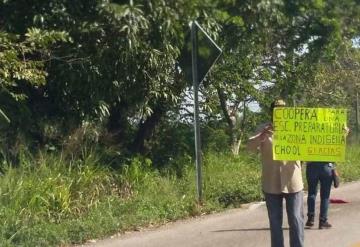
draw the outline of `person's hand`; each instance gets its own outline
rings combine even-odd
[[[263,130],[261,131],[260,136],[260,137],[263,141],[264,139],[267,135],[269,135],[273,134],[273,128],[272,124],[268,124],[270,125],[265,126]]]
[[[350,130],[351,129],[346,126],[344,126],[343,130],[346,136],[349,134]]]

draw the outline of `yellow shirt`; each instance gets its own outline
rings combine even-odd
[[[260,151],[262,164],[262,188],[265,193],[277,194],[286,193],[294,193],[303,190],[303,185],[302,176],[301,165],[300,161],[281,161],[273,160],[272,145],[272,133],[268,132],[262,135],[261,136],[261,132],[256,135],[250,138],[247,145],[248,150],[254,152]]]

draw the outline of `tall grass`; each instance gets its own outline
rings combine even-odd
[[[340,174],[341,179],[348,182],[360,179],[360,149],[359,145],[355,145],[347,147],[346,160],[345,162],[341,162],[337,164],[337,168]]]
[[[44,246],[48,245],[47,241],[54,242],[61,242],[61,230],[57,235],[58,230],[56,226],[68,220],[79,218],[97,206],[104,199],[108,196],[116,195],[120,195],[116,187],[117,180],[109,171],[96,165],[97,159],[91,155],[81,161],[66,161],[60,156],[47,155],[45,156],[40,154],[36,159],[30,157],[22,158],[22,164],[20,168],[13,168],[9,165],[6,169],[5,175],[0,178],[0,220],[3,224],[0,227],[0,245],[35,246],[41,245],[44,237]],[[44,231],[43,236],[39,236],[42,230]],[[36,241],[35,245],[31,241]]]
[[[260,166],[257,156],[250,156],[244,153],[235,158],[232,154],[207,153],[204,158],[203,176],[204,184],[204,201],[201,206],[196,203],[195,171],[193,163],[185,158],[181,165],[177,165],[176,170],[169,169],[161,171],[154,170],[151,161],[143,158],[134,158],[120,170],[112,170],[103,165],[98,153],[88,152],[86,156],[72,160],[65,159],[60,155],[40,154],[36,158],[26,155],[21,158],[21,166],[17,168],[7,167],[4,175],[0,177],[0,246],[61,246],[84,242],[89,239],[107,236],[118,232],[156,225],[182,218],[222,210],[229,207],[237,207],[241,204],[262,199],[260,184]],[[359,149],[355,147],[349,149],[347,162],[337,165],[345,182],[360,179],[360,168],[358,162],[360,155]]]

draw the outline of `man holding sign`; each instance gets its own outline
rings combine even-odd
[[[299,159],[289,160],[275,160],[273,154],[274,144],[273,146],[274,130],[274,125],[270,123],[263,128],[254,136],[249,139],[247,146],[248,150],[254,152],[259,151],[261,155],[262,167],[262,189],[264,193],[269,219],[271,235],[271,247],[284,247],[282,223],[283,219],[283,198],[286,202],[286,209],[289,223],[290,247],[304,247],[304,226],[303,203],[303,184],[301,170],[301,165]],[[285,107],[285,102],[282,100],[276,100],[271,105],[271,115],[273,116],[274,109],[281,109]],[[282,128],[287,128],[287,125],[282,125]]]

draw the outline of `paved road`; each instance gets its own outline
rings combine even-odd
[[[263,247],[270,246],[270,238],[266,208],[263,203],[252,204],[248,209],[241,209],[229,210],[223,213],[211,215],[183,221],[172,223],[159,228],[140,232],[130,233],[109,239],[96,241],[95,243],[90,243],[85,246],[92,247],[203,247]],[[340,188],[332,190],[331,198],[336,199],[342,199],[350,202],[345,204],[331,204],[329,214],[329,221],[335,226],[331,229],[326,230],[312,229],[306,229],[305,234],[305,246],[310,247],[360,247],[360,182],[354,183],[342,184]],[[288,226],[286,220],[284,223],[284,234],[286,245],[288,247]]]

